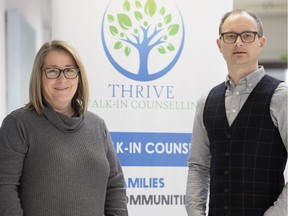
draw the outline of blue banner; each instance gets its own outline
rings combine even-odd
[[[112,140],[122,166],[187,166],[187,160],[191,143],[192,133],[161,133],[127,132],[111,132]]]

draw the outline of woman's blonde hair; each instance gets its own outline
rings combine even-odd
[[[30,79],[29,90],[29,102],[25,105],[25,109],[35,109],[38,114],[43,114],[44,107],[43,100],[44,100],[42,92],[43,86],[42,79],[43,67],[45,58],[48,52],[55,50],[63,50],[69,53],[73,58],[78,68],[80,69],[79,74],[79,81],[77,90],[72,100],[71,104],[74,108],[76,106],[80,108],[77,111],[79,115],[83,115],[87,111],[88,107],[89,89],[86,71],[78,53],[74,48],[65,41],[57,40],[52,40],[54,41],[44,43],[37,53],[35,58],[31,75]]]

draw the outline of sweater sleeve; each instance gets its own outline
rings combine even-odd
[[[110,134],[104,122],[103,122],[105,138],[107,150],[107,158],[109,162],[110,169],[110,173],[108,181],[107,188],[105,204],[105,216],[128,216],[127,203],[126,190],[126,186],[124,177],[122,169],[116,153],[114,148]]]
[[[3,121],[2,125],[0,129],[0,215],[22,216],[23,214],[18,193],[18,186],[20,185],[20,181],[22,170],[24,158],[28,148],[27,147],[25,140],[23,127],[20,121],[14,116],[10,114]]]

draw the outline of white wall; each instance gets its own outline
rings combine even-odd
[[[5,62],[6,62],[5,53],[5,14],[5,2],[4,0],[0,0],[0,124],[1,126],[2,120],[6,114],[6,72],[5,74],[6,69]]]
[[[22,14],[26,19],[29,24],[35,29],[37,33],[36,38],[36,48],[39,49],[43,42],[49,39],[50,35],[49,31],[50,27],[50,13],[51,9],[50,8],[51,0],[6,0],[6,8],[17,8]]]
[[[50,29],[51,29],[50,22],[51,0],[0,0],[0,126],[7,113],[7,67],[6,60],[7,62],[6,49],[6,44],[5,19],[5,13],[6,9],[11,8],[16,8],[23,16],[29,24],[35,29],[36,35],[36,39],[35,43],[36,47],[35,53],[43,43],[51,38]]]

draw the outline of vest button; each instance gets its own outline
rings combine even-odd
[[[224,193],[228,193],[229,191],[228,187],[227,189],[226,187],[224,190]]]
[[[224,174],[227,175],[229,174],[229,170],[224,170]]]
[[[226,137],[229,141],[232,137],[232,135],[231,134],[227,134]]]
[[[226,204],[224,207],[224,210],[228,210],[229,208],[228,204],[227,206]]]
[[[226,157],[230,156],[230,153],[229,152],[225,152],[224,154]]]

